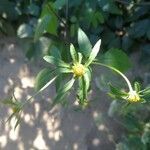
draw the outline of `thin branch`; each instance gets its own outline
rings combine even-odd
[[[53,9],[49,3],[47,3],[47,5],[49,9],[60,21],[61,22],[62,22],[65,27],[66,24],[62,19]]]

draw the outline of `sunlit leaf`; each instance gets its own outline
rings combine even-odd
[[[100,49],[101,42],[101,38],[100,41],[99,39],[93,48],[87,61],[85,64],[86,66],[90,65],[97,55]]]
[[[53,105],[55,105],[57,103],[61,102],[61,101],[67,93],[72,87],[75,81],[75,78],[72,78],[72,79],[61,87],[59,89],[56,96],[53,101]]]
[[[77,62],[77,53],[73,44],[71,44],[70,47],[70,53],[73,60],[73,62]]]
[[[44,56],[43,59],[47,62],[55,65],[61,67],[65,67],[70,68],[70,65],[69,65],[63,61],[59,59],[52,56]]]
[[[141,94],[144,96],[141,96],[145,99],[147,99],[145,100],[149,102],[150,100],[150,86],[148,86],[148,87],[143,90],[142,90]]]
[[[78,54],[78,62],[81,63],[82,63],[82,60],[83,56],[79,51]]]
[[[59,73],[72,73],[73,72],[72,69],[68,68],[64,67],[66,68],[62,67],[61,67],[56,71]]]
[[[14,130],[17,128],[21,121],[21,116],[16,116],[16,120],[17,120],[14,127]]]
[[[45,68],[46,69],[41,70],[38,74],[35,80],[35,87],[36,91],[39,91],[40,90],[51,81],[53,81],[54,77],[58,74],[53,70],[49,69]]]
[[[78,42],[80,50],[80,51],[86,58],[89,57],[90,54],[92,49],[92,46],[87,36],[83,31],[83,30],[79,28],[78,31]]]
[[[110,84],[109,85],[111,93],[112,94],[116,96],[117,97],[127,97],[129,95],[125,92],[124,92],[118,88],[115,87]]]
[[[140,83],[136,82],[134,84],[134,88],[136,92],[139,92],[141,90],[141,86]]]

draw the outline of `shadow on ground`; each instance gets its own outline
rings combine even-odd
[[[0,105],[0,117],[1,121],[0,128],[0,149],[3,150],[115,150],[115,145],[120,136],[120,132],[123,132],[120,126],[110,118],[107,115],[108,108],[110,103],[107,97],[104,93],[96,92],[97,90],[95,86],[91,96],[95,100],[91,104],[89,108],[83,111],[75,111],[74,107],[70,106],[67,108],[63,108],[59,106],[55,107],[53,110],[49,111],[51,99],[54,95],[55,91],[54,86],[52,86],[45,90],[41,95],[37,96],[32,104],[26,106],[23,115],[23,119],[21,123],[17,128],[16,131],[13,130],[14,120],[11,121],[10,124],[4,124],[4,122],[9,116],[11,111],[4,106]],[[22,101],[34,93],[33,89],[35,76],[40,70],[42,68],[41,65],[33,62],[28,62],[25,57],[20,47],[14,39],[7,39],[0,40],[0,98],[1,100],[9,95],[15,86],[15,96]]]

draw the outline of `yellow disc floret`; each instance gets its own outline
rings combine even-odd
[[[72,68],[74,75],[79,77],[80,76],[84,75],[85,71],[85,68],[82,64],[78,63],[76,64],[74,64]]]
[[[140,101],[140,97],[138,93],[135,91],[131,91],[127,94],[129,94],[128,97],[128,101],[132,102],[136,102]]]

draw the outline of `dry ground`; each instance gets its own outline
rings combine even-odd
[[[10,124],[4,124],[4,122],[8,117],[11,111],[4,106],[0,105],[0,117],[1,121],[0,126],[0,149],[3,150],[115,150],[115,143],[117,143],[121,133],[122,129],[112,118],[108,117],[107,113],[110,102],[109,98],[104,94],[97,90],[95,86],[92,88],[94,89],[91,94],[94,102],[92,102],[90,107],[83,111],[75,111],[72,105],[67,108],[64,108],[60,106],[55,107],[53,110],[49,111],[50,105],[49,103],[54,95],[55,91],[54,86],[52,86],[47,89],[40,95],[35,98],[34,103],[25,107],[24,116],[20,126],[15,131],[13,130],[14,120],[12,120]],[[15,88],[15,94],[17,98],[23,100],[28,97],[34,93],[33,89],[35,76],[39,72],[43,65],[35,62],[29,62],[27,61],[21,48],[18,44],[15,39],[1,38],[0,43],[0,100],[7,97],[11,92],[14,86]],[[97,75],[100,74],[98,70]]]

